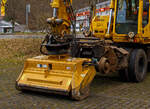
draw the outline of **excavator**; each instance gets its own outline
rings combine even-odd
[[[108,17],[96,16],[93,11],[93,16],[90,24],[90,34],[86,37],[76,37],[75,28],[75,17],[72,6],[72,0],[53,0],[50,5],[52,6],[53,10],[53,17],[47,19],[47,23],[51,26],[51,32],[47,34],[43,42],[42,42],[40,50],[43,55],[28,59],[26,61],[23,69],[16,81],[16,88],[19,90],[28,90],[45,92],[50,93],[67,95],[71,97],[76,100],[81,100],[86,98],[89,94],[90,84],[94,78],[97,72],[105,74],[113,73],[114,72],[118,72],[122,80],[126,81],[137,82],[141,82],[145,79],[147,71],[148,62],[150,59],[150,25],[149,21],[150,9],[149,4],[150,0],[111,0],[110,9],[110,13]],[[73,32],[71,32],[71,28],[73,28]]]

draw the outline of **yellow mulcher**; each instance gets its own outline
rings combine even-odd
[[[74,43],[73,38],[74,40],[74,34],[76,33],[71,34],[71,24],[75,30],[75,25],[74,20],[75,16],[71,5],[73,1],[69,0],[54,0],[50,3],[53,8],[53,16],[52,18],[48,18],[47,21],[50,25],[51,29],[51,33],[48,34],[42,44],[40,49],[42,54],[44,54],[45,55],[35,57],[30,59],[27,59],[24,65],[24,68],[21,73],[16,82],[16,86],[18,90],[27,90],[40,91],[65,95],[69,95],[70,96],[74,99],[79,100],[86,98],[89,94],[89,86],[94,77],[96,72],[94,67],[91,63],[91,59],[81,58],[72,58],[69,54],[70,43]],[[46,48],[46,52],[45,50],[44,48]]]

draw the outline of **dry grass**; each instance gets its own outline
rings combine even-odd
[[[39,50],[42,39],[38,38],[37,39],[31,38],[29,39],[1,39],[0,42],[0,61],[4,62],[5,61],[12,61],[10,60],[15,61],[13,60],[19,61],[19,60],[21,61],[29,57],[40,55],[40,51]]]
[[[12,33],[0,33],[0,35],[46,35],[46,33],[42,32],[16,32]]]

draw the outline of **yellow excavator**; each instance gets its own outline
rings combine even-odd
[[[0,7],[1,11],[1,15],[0,16],[5,16],[5,11],[7,0],[0,0],[0,4],[1,8]]]
[[[54,0],[50,3],[53,9],[53,17],[46,19],[51,28],[51,32],[45,37],[45,39],[41,45],[41,49],[40,50],[43,55],[39,56],[29,59],[27,59],[24,65],[24,68],[16,81],[16,88],[19,90],[29,90],[68,95],[77,100],[81,100],[85,98],[89,95],[89,87],[95,75],[96,71],[105,74],[116,72],[119,72],[120,76],[122,80],[134,82],[139,82],[143,81],[146,75],[148,62],[150,59],[150,22],[149,24],[150,16],[150,5],[149,7],[150,0],[111,0],[110,13],[106,21],[106,17],[97,16],[92,18],[89,37],[76,37],[75,30],[75,17],[72,6],[72,0]],[[73,28],[73,32],[71,32],[71,27]]]

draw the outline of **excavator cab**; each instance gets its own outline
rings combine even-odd
[[[103,15],[98,16],[95,14],[90,25],[90,30],[92,34],[92,36],[99,38],[103,40],[104,38],[109,39],[114,39],[112,40],[118,43],[119,42],[134,42],[139,43],[143,42],[143,39],[141,38],[142,34],[144,36],[149,36],[148,34],[149,22],[148,22],[150,18],[149,17],[149,0],[111,0],[110,7],[110,13],[109,15],[101,16]],[[96,8],[95,9],[96,11]]]
[[[115,14],[115,19],[113,25],[114,29],[113,27],[113,40],[116,42],[122,42],[139,43],[144,43],[143,37],[141,36],[149,36],[148,34],[148,30],[147,30],[149,26],[149,1],[147,0],[118,0],[118,1],[115,7],[116,7]],[[148,35],[145,35],[146,34]]]
[[[138,22],[138,18],[139,4],[138,0],[119,0],[117,6],[117,11],[116,15],[117,13],[116,24],[116,33],[119,34],[127,34],[132,31],[133,32],[136,34],[137,34]]]

